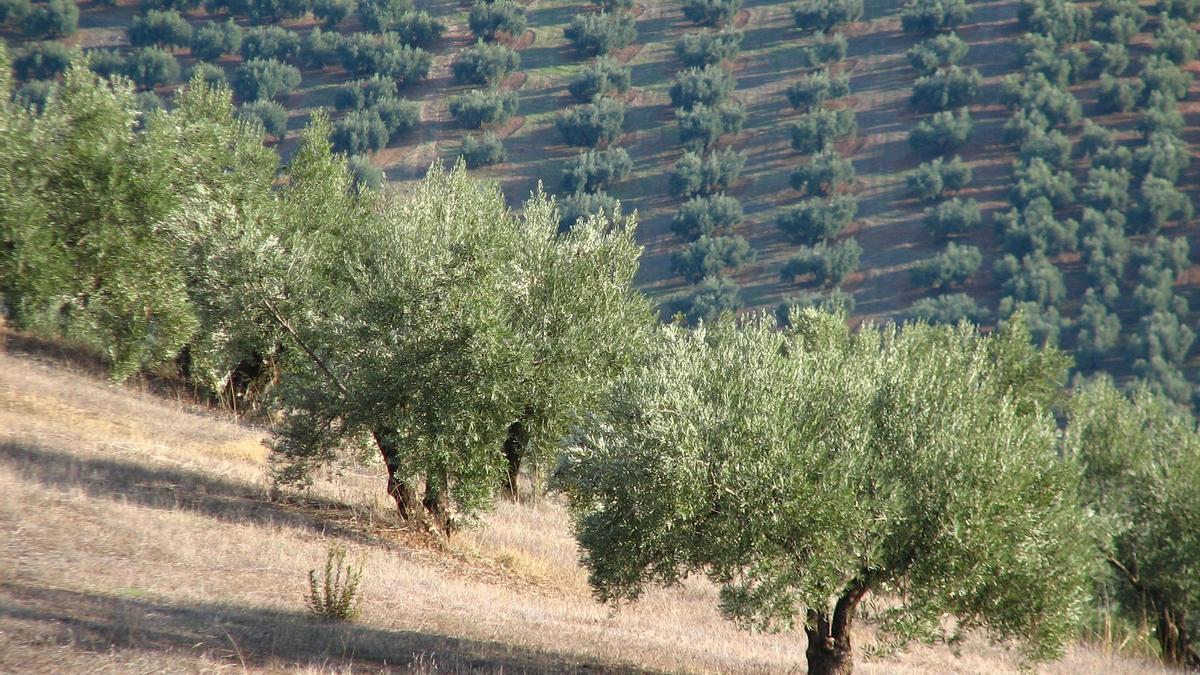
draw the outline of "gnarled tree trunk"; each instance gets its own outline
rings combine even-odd
[[[387,485],[387,493],[395,501],[399,516],[404,520],[421,520],[422,514],[422,506],[417,496],[417,491],[408,480],[401,478],[400,473],[400,449],[393,433],[383,430],[375,430],[372,435],[379,449],[388,474]]]
[[[809,610],[805,630],[808,640],[806,653],[809,675],[850,675],[854,668],[851,634],[854,613],[859,603],[868,590],[867,586],[859,584],[852,584],[842,597],[838,599],[831,617],[827,611]]]
[[[426,476],[425,494],[422,503],[434,526],[447,537],[454,532],[454,523],[451,517],[448,479],[444,470],[432,470]]]
[[[1193,643],[1187,627],[1186,611],[1175,609],[1170,603],[1156,600],[1157,612],[1157,638],[1160,644],[1164,661],[1177,666],[1192,669],[1200,670],[1200,652]]]
[[[512,423],[508,429],[503,449],[507,465],[507,472],[504,482],[501,487],[501,494],[511,499],[516,499],[518,495],[518,482],[522,461],[528,441],[528,435],[523,419],[518,419]]]

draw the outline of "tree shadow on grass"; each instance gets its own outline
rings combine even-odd
[[[191,511],[222,521],[294,528],[364,543],[382,543],[375,538],[345,523],[357,518],[351,506],[331,500],[308,496],[272,501],[264,486],[216,478],[203,473],[173,467],[151,466],[105,457],[73,455],[35,444],[8,441],[0,443],[0,466],[6,466],[23,478],[63,491],[79,489],[91,497],[109,499],[157,509]]]
[[[345,672],[406,672],[412,670],[446,672],[541,672],[602,673],[636,671],[588,663],[569,654],[551,653],[494,642],[471,640],[447,635],[399,630],[393,631],[352,624],[319,622],[302,613],[211,603],[173,604],[150,598],[132,588],[124,597],[14,583],[1,583],[0,588],[0,624],[21,643],[25,637],[43,643],[52,641],[89,654],[128,649],[178,655],[200,655],[245,668],[315,668]]]

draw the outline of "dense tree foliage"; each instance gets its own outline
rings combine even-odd
[[[719,276],[727,270],[736,268],[754,259],[754,254],[747,241],[741,236],[702,236],[674,253],[671,260],[673,271],[691,283],[697,283],[708,277]]]
[[[789,102],[793,108],[810,111],[821,106],[828,100],[844,96],[849,93],[849,78],[846,74],[832,75],[826,68],[806,76],[788,88],[786,94]]]
[[[502,91],[493,89],[467,91],[463,94],[450,97],[448,105],[449,112],[458,124],[470,128],[478,128],[485,125],[497,125],[505,123],[516,113],[518,106],[517,94],[513,91]]]
[[[793,171],[790,177],[790,182],[793,188],[809,195],[827,195],[839,186],[854,180],[855,172],[851,162],[832,151],[823,151],[812,156],[808,162],[797,167]]]
[[[627,177],[632,169],[632,162],[627,152],[621,148],[611,148],[604,150],[589,150],[581,152],[574,162],[570,162],[563,170],[562,179],[563,189],[569,192],[594,192],[606,189]]]
[[[272,59],[283,62],[295,60],[300,54],[301,38],[297,33],[277,26],[251,27],[244,32],[240,49],[243,60],[262,59]]]
[[[957,155],[949,160],[939,158],[920,164],[915,171],[906,177],[907,186],[923,201],[929,202],[939,200],[949,192],[956,192],[962,189],[970,182],[972,175],[971,169]]]
[[[676,110],[676,119],[678,124],[681,145],[689,151],[698,152],[711,149],[722,136],[741,131],[746,116],[745,109],[738,103],[727,102],[715,107],[699,105],[690,110]]]
[[[592,147],[609,144],[619,136],[624,122],[625,108],[623,103],[607,98],[600,98],[594,103],[574,107],[559,114],[555,123],[566,144],[575,146]]]
[[[983,219],[977,202],[972,198],[967,199],[953,198],[925,210],[925,226],[931,235],[940,238],[965,233],[979,226]]]
[[[266,133],[279,139],[287,132],[287,111],[278,102],[267,100],[257,100],[240,105],[238,112],[239,118],[250,120],[260,125]]]
[[[288,64],[272,59],[257,59],[244,62],[235,72],[233,80],[234,89],[240,98],[247,101],[288,96],[300,83],[302,78],[298,69]]]
[[[180,77],[181,69],[178,61],[173,54],[157,47],[144,47],[131,52],[125,62],[125,69],[124,74],[140,87],[149,88],[175,83]]]
[[[841,283],[858,269],[862,249],[855,239],[850,238],[833,244],[823,242],[813,246],[802,247],[781,269],[780,276],[786,283],[799,279],[825,286],[835,286]]]
[[[836,109],[837,110],[820,108],[804,114],[789,126],[792,148],[800,153],[807,154],[823,152],[831,149],[834,142],[854,135],[857,131],[857,123],[854,111],[848,108]]]
[[[778,228],[794,243],[811,246],[827,239],[831,239],[841,233],[852,221],[857,212],[857,201],[852,195],[840,195],[828,201],[816,198],[803,201],[780,215],[777,221]]]
[[[685,67],[694,68],[701,68],[734,59],[738,54],[743,35],[741,31],[729,27],[718,31],[703,30],[686,33],[676,44],[675,49],[676,54]]]
[[[982,263],[982,256],[978,248],[970,246],[960,246],[952,241],[946,247],[944,251],[933,257],[920,262],[911,269],[910,277],[914,285],[943,289],[963,284],[978,271]]]
[[[919,43],[908,50],[906,56],[910,64],[922,75],[929,75],[941,68],[957,65],[966,55],[969,49],[968,45],[954,33],[949,33],[930,38]]]
[[[465,84],[496,85],[520,66],[520,57],[515,51],[503,45],[485,43],[481,41],[470,48],[463,50],[451,65],[455,80]]]
[[[746,159],[745,155],[728,148],[703,155],[695,152],[686,152],[675,165],[669,177],[670,192],[674,196],[688,197],[711,194],[728,190],[737,179],[745,165]]]
[[[691,110],[699,105],[714,107],[727,100],[731,95],[736,85],[734,77],[726,70],[716,65],[711,65],[700,68],[689,68],[677,74],[668,92],[673,106],[678,109]]]
[[[741,308],[740,286],[733,280],[722,276],[709,276],[696,286],[682,304],[682,311],[693,326],[702,322],[710,324],[718,320],[724,315],[735,312]]]
[[[26,80],[51,80],[57,78],[66,71],[73,58],[72,50],[64,44],[59,42],[43,42],[34,44],[26,52],[12,60],[12,68],[19,79]]]
[[[965,106],[973,101],[982,82],[982,77],[976,69],[964,69],[957,66],[951,66],[920,77],[914,82],[911,101],[914,106],[923,111],[938,111]]]
[[[134,17],[127,31],[129,43],[136,47],[154,46],[159,47],[178,47],[185,48],[191,45],[193,34],[192,26],[175,10],[150,10],[144,14]]]
[[[669,327],[652,359],[620,380],[596,417],[576,432],[558,478],[569,496],[590,581],[603,600],[635,599],[649,583],[672,584],[692,573],[705,573],[719,586],[722,612],[755,627],[803,624],[809,638],[808,671],[815,674],[848,673],[852,667],[852,627],[858,604],[872,591],[896,599],[881,626],[898,642],[941,634],[945,614],[991,630],[998,638],[1019,637],[1032,658],[1057,655],[1071,635],[1086,586],[1087,538],[1082,516],[1074,506],[1075,472],[1056,455],[1054,419],[1044,412],[1044,402],[1061,384],[1066,361],[1054,351],[1035,351],[1018,325],[988,339],[967,328],[909,327],[851,333],[839,318],[810,311],[795,317],[785,333],[763,318],[740,326],[720,322],[699,333]]]
[[[629,89],[631,82],[631,70],[612,59],[605,57],[600,57],[574,75],[568,83],[568,90],[576,101],[583,103],[590,103],[598,96],[604,96],[612,93],[623,94]]]
[[[192,55],[203,60],[216,61],[223,55],[239,53],[244,33],[241,27],[230,19],[223,23],[213,22],[206,23],[194,32],[191,48]]]
[[[459,153],[468,168],[476,168],[500,163],[506,161],[507,155],[502,142],[491,132],[485,132],[480,136],[468,135],[464,137]]]
[[[936,113],[926,120],[920,122],[910,131],[909,140],[910,146],[919,153],[928,156],[946,155],[964,146],[972,130],[973,126],[969,113],[965,107],[956,112],[946,111]]]
[[[901,12],[901,26],[905,32],[918,35],[931,35],[937,32],[953,28],[963,23],[971,15],[971,10],[964,0],[914,0]]]
[[[697,25],[706,26],[723,26],[731,21],[741,8],[742,0],[684,0],[682,6],[684,16]]]
[[[502,33],[512,36],[520,36],[526,31],[527,23],[524,7],[511,0],[494,0],[490,2],[479,1],[473,5],[468,18],[468,24],[471,30],[478,38],[489,41],[494,41]]]
[[[932,324],[944,324],[953,325],[965,321],[975,324],[982,324],[989,320],[991,314],[986,309],[979,306],[972,297],[964,293],[953,293],[934,297],[923,298],[914,303],[908,310],[909,315],[914,319]]]
[[[863,0],[802,0],[792,7],[793,18],[797,27],[802,30],[809,31],[828,31],[842,24],[861,20],[863,13]]]
[[[1167,661],[1183,667],[1200,667],[1200,655],[1195,640],[1200,624],[1200,578],[1194,572],[1194,562],[1200,558],[1200,474],[1200,442],[1194,418],[1163,399],[1142,391],[1125,396],[1103,378],[1078,390],[1069,405],[1064,448],[1082,469],[1081,495],[1086,506],[1096,512],[1104,525],[1100,532],[1099,549],[1122,592],[1120,608],[1133,618],[1148,612],[1155,621],[1155,636]]]
[[[743,212],[740,202],[735,198],[722,194],[693,197],[682,205],[672,220],[672,231],[689,242],[704,236],[723,235],[731,233],[732,229],[743,220]]]
[[[577,15],[564,30],[564,36],[571,42],[578,53],[582,55],[605,55],[616,49],[621,49],[632,43],[638,37],[634,17],[626,14],[609,14],[603,12],[599,14]]]

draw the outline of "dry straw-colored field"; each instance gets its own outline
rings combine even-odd
[[[714,608],[715,590],[701,581],[651,594],[638,603],[615,610],[592,601],[561,508],[551,501],[531,506],[502,504],[483,526],[442,547],[395,524],[384,502],[377,468],[349,470],[303,494],[270,495],[263,433],[159,395],[109,384],[100,377],[39,357],[0,350],[0,672],[329,672],[432,671],[547,672],[652,670],[678,672],[800,672],[803,668],[804,634],[750,635],[722,620]],[[322,565],[329,542],[338,542],[364,565],[362,616],[355,624],[335,625],[308,620],[302,597],[308,570]],[[860,663],[860,673],[1017,672],[1019,664],[1013,655],[980,639],[968,641],[957,657],[944,647],[917,647],[894,658]],[[1150,662],[1109,655],[1100,647],[1078,647],[1047,673],[1164,673]]]

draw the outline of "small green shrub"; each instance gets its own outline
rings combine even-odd
[[[357,593],[362,574],[361,565],[357,567],[345,563],[346,550],[332,543],[328,548],[323,577],[319,584],[315,568],[309,571],[309,591],[305,598],[306,605],[315,618],[326,620],[341,621],[352,621],[359,613],[360,598]]]

